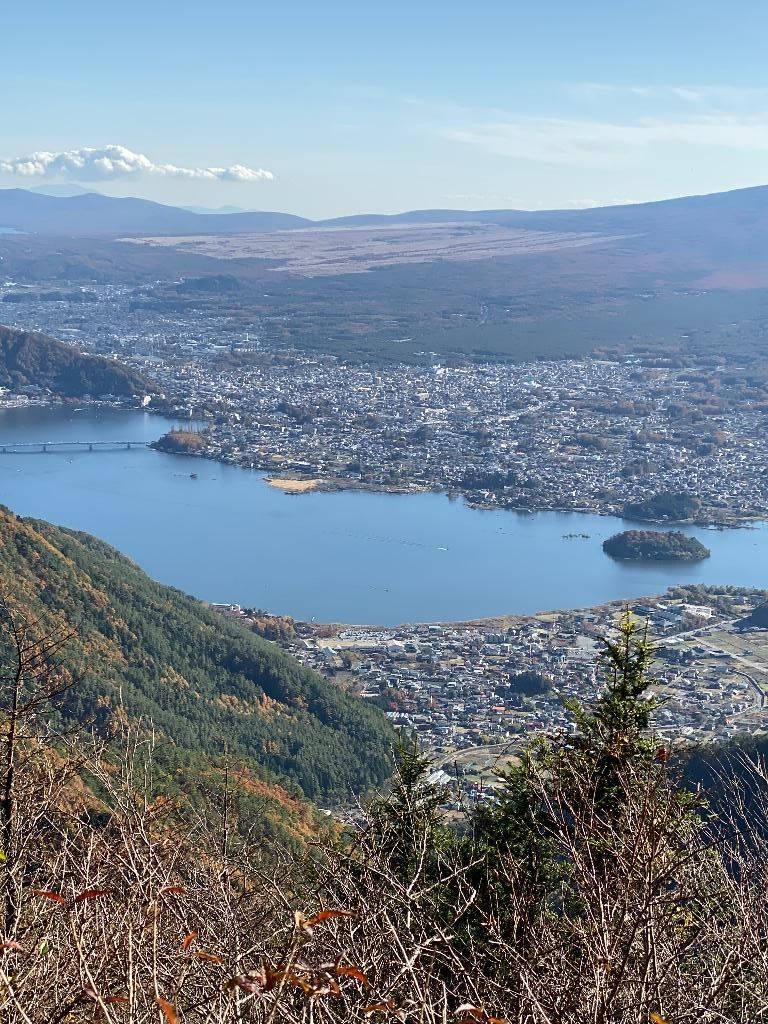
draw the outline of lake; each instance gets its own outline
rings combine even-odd
[[[206,600],[238,603],[309,620],[390,625],[402,622],[459,620],[507,613],[528,614],[547,609],[588,606],[611,600],[659,593],[675,583],[689,582],[768,587],[768,525],[731,531],[684,529],[711,548],[712,558],[697,564],[620,564],[602,553],[602,540],[628,525],[620,519],[575,513],[520,514],[508,511],[479,511],[439,494],[398,495],[352,492],[286,495],[265,484],[261,474],[212,462],[139,449],[65,454],[0,454],[0,501],[20,515],[37,517],[98,535],[129,556],[153,577]],[[0,410],[0,442],[71,440],[153,440],[175,424],[144,412],[87,409],[81,412],[35,407]],[[568,533],[588,533],[589,539],[565,539]]]

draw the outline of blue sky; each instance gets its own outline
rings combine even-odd
[[[316,217],[363,211],[388,212],[420,207],[566,207],[644,200],[768,183],[768,4],[762,2],[667,0],[453,2],[295,2],[164,0],[107,3],[43,1],[32,7],[15,3],[2,15],[3,101],[0,116],[0,186],[29,186],[72,180],[114,195],[139,195],[170,203],[286,210]]]

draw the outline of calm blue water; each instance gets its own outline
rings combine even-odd
[[[475,511],[440,494],[387,495],[356,492],[287,496],[266,485],[257,473],[204,461],[140,450],[103,453],[0,455],[0,501],[21,515],[35,516],[98,535],[134,559],[153,577],[207,600],[233,602],[320,621],[392,624],[408,621],[456,620],[505,613],[528,613],[562,607],[584,607],[609,600],[657,593],[679,582],[726,583],[768,588],[768,527],[731,531],[686,530],[712,549],[712,558],[696,565],[623,565],[602,554],[601,541],[628,524],[609,517],[561,513],[526,514]],[[0,442],[62,439],[154,439],[170,427],[168,421],[139,412],[72,413],[46,409],[0,410]],[[563,533],[589,533],[589,540],[563,539]]]

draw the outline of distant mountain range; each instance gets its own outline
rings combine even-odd
[[[126,234],[210,234],[275,231],[312,225],[312,221],[288,214],[268,212],[205,214],[135,198],[116,198],[94,193],[87,193],[70,196],[53,196],[21,189],[1,189],[0,194],[0,227],[40,235],[73,237],[82,236],[116,236]]]
[[[187,206],[181,208],[187,211],[198,214],[207,215],[232,214],[254,212],[241,207],[229,206],[221,206],[221,207]]]
[[[233,234],[249,232],[268,232],[311,227],[384,227],[392,225],[479,222],[498,224],[520,229],[630,234],[652,232],[673,240],[704,242],[715,234],[718,246],[730,239],[746,259],[768,254],[768,185],[745,189],[648,203],[576,210],[530,211],[506,210],[473,211],[442,209],[410,211],[392,215],[363,214],[318,221],[280,212],[220,212],[199,208],[179,208],[137,198],[117,198],[85,192],[67,196],[20,189],[0,189],[0,228],[51,236],[116,236],[124,234]],[[740,249],[747,239],[747,250]]]
[[[70,198],[89,194],[104,195],[97,190],[85,188],[74,183],[72,184],[52,184],[32,187],[26,190],[32,193],[60,198]],[[251,212],[246,208],[228,205],[216,207],[197,206],[193,205],[181,207],[183,210],[194,213],[207,215],[214,214],[226,214]]]

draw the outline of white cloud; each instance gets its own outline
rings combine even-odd
[[[119,145],[109,145],[102,148],[84,148],[57,153],[44,151],[36,152],[26,156],[0,160],[0,173],[28,177],[85,182],[109,181],[129,177],[152,175],[171,178],[233,182],[253,182],[273,179],[272,172],[259,168],[251,168],[238,164],[227,167],[188,168],[170,164],[157,164],[144,155]]]
[[[746,88],[724,85],[676,84],[650,84],[638,83],[632,84],[587,81],[565,84],[564,88],[566,92],[575,97],[593,100],[603,98],[607,100],[633,97],[661,103],[668,103],[675,100],[682,101],[687,104],[707,104],[732,108],[745,107],[757,103],[764,104],[768,96],[768,90],[764,87],[754,87]]]
[[[623,159],[633,159],[639,150],[661,145],[681,145],[717,148],[756,153],[768,153],[768,115],[727,116],[712,115],[677,119],[647,118],[631,121],[596,121],[555,118],[514,118],[484,121],[464,127],[443,129],[438,133],[444,138],[482,148],[489,152],[518,159],[590,167],[612,166]]]

